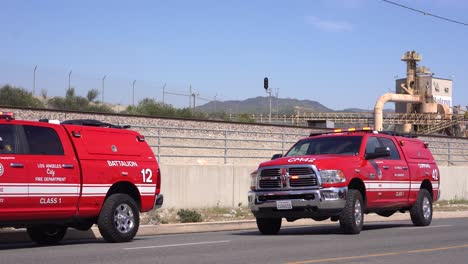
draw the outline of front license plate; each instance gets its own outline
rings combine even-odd
[[[292,209],[292,202],[289,200],[285,200],[281,201],[276,201],[276,206],[278,210],[287,210]]]

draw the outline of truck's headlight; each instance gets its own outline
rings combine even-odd
[[[345,176],[341,170],[321,170],[320,173],[322,183],[341,183],[346,181],[346,180]]]
[[[252,190],[256,190],[257,186],[257,170],[253,171],[250,175],[251,179],[250,189]]]

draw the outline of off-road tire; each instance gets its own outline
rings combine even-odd
[[[281,227],[282,222],[282,218],[256,218],[256,221],[258,229],[263,235],[274,235],[278,233]]]
[[[107,242],[118,243],[132,241],[138,231],[140,219],[138,207],[135,201],[128,194],[113,194],[106,199],[100,213],[98,220],[98,227],[102,236]]]
[[[32,226],[27,228],[27,232],[32,241],[39,244],[55,244],[62,240],[66,234],[67,228],[66,226],[56,225],[48,224],[50,225],[40,225]]]
[[[431,223],[432,219],[433,210],[432,203],[432,198],[428,191],[425,189],[420,189],[416,202],[411,208],[410,211],[411,219],[414,225],[417,226],[427,226]]]
[[[349,189],[347,194],[345,207],[342,212],[340,216],[340,225],[343,230],[345,234],[359,234],[362,230],[364,219],[364,208],[363,199],[361,194],[359,190]]]

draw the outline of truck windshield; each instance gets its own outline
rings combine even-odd
[[[360,146],[362,141],[362,136],[333,136],[329,137],[314,137],[301,140],[294,145],[285,155],[286,156],[320,155],[332,154],[353,155],[358,155],[360,150]]]

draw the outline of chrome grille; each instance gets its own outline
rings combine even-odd
[[[311,166],[305,166],[301,167],[297,166],[292,166],[290,167],[286,166],[284,167],[272,168],[268,168],[261,170],[259,179],[258,183],[260,189],[268,189],[305,188],[319,185],[318,184],[317,177],[314,170]],[[287,169],[288,175],[286,182],[281,174],[284,169]],[[291,179],[292,176],[298,176],[299,178],[295,179]]]

